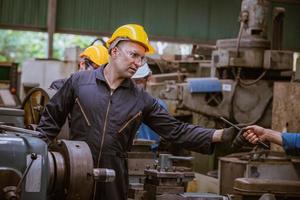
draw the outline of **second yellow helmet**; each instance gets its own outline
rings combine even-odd
[[[107,48],[102,45],[92,45],[84,50],[80,55],[81,58],[85,56],[89,59],[96,64],[100,66],[101,65],[107,63],[108,61],[109,56]]]

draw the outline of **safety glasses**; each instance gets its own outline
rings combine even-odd
[[[118,51],[123,53],[123,55],[125,55],[128,59],[132,59],[139,62],[141,64],[139,65],[143,65],[147,62],[147,58],[145,56],[141,56],[141,55],[133,51],[129,50],[124,50],[120,48],[117,47]]]

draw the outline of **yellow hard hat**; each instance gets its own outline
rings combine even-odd
[[[102,45],[92,45],[84,50],[80,55],[81,58],[85,56],[89,59],[96,64],[100,66],[101,65],[107,63],[108,61],[109,56],[107,48]]]
[[[108,49],[117,38],[123,38],[125,39],[117,40],[118,41],[129,39],[130,40],[138,43],[145,47],[146,51],[146,53],[152,54],[155,51],[153,47],[150,45],[147,34],[142,26],[135,24],[126,24],[128,25],[124,25],[115,30],[110,39],[106,42],[106,47],[107,45]],[[115,44],[113,44],[113,45],[117,45]]]

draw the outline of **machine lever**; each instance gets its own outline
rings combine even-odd
[[[239,132],[237,136],[235,137],[238,138],[239,138],[239,139],[244,141],[247,140],[243,137],[242,132],[243,134],[243,129],[237,126],[223,117],[220,117],[221,121],[222,119],[223,121],[237,129]],[[261,141],[258,141],[258,145],[259,144],[265,148],[268,149],[270,148],[268,145]],[[237,140],[236,138],[235,140]]]
[[[177,156],[173,156],[170,154],[160,154],[159,156],[158,165],[160,168],[160,170],[167,171],[171,169],[172,169],[173,165],[173,160],[179,160],[192,161],[193,159],[193,157],[185,157]]]
[[[17,185],[16,189],[16,193],[18,193],[22,184],[22,183],[24,180],[24,179],[29,171],[33,163],[37,158],[37,154],[35,153],[31,153],[31,161],[27,168],[26,168],[24,173],[23,174],[23,175]]]

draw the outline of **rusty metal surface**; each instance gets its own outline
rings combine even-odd
[[[161,154],[159,158],[158,164],[153,169],[149,168],[144,170],[146,177],[144,185],[144,189],[146,192],[144,196],[146,199],[153,200],[160,199],[158,195],[167,194],[176,194],[183,193],[185,184],[190,181],[195,177],[194,172],[191,172],[190,169],[179,167],[175,167],[172,162],[178,160],[189,160],[190,162],[191,157],[187,157],[173,156],[170,154]]]
[[[128,158],[128,172],[129,176],[144,176],[144,169],[148,167],[153,166],[155,162],[154,161],[153,156],[152,154],[152,158]],[[143,154],[140,155],[143,156]]]
[[[175,117],[180,117],[178,116],[182,117],[187,116],[187,117],[192,115],[192,111],[189,110],[184,107],[180,106],[182,105],[182,102],[178,100],[175,100],[163,99],[164,101],[167,105],[168,111],[171,115]]]
[[[131,199],[134,200],[142,200],[146,192],[147,191],[143,190],[143,184],[138,184],[140,183],[134,184],[133,183],[129,185],[128,194],[128,199],[131,200]]]
[[[275,7],[274,9],[273,7],[272,18],[272,38],[271,49],[276,50],[280,50],[282,49],[283,35],[283,25],[285,13],[285,8],[281,7]]]
[[[7,188],[9,186],[16,186],[21,178],[21,172],[11,168],[2,168],[0,171],[0,178],[1,176],[0,183],[0,188],[4,188],[3,189],[6,187]],[[0,199],[5,199],[4,196],[5,195],[4,191],[0,190]]]
[[[145,192],[143,189],[144,180],[145,178],[144,169],[149,168],[155,165],[155,159],[154,161],[155,156],[153,152],[151,150],[150,146],[156,142],[152,140],[140,139],[134,139],[133,144],[130,152],[127,152],[128,156],[127,163],[128,163],[129,185],[128,195],[129,199],[133,199],[138,200],[143,199],[144,194]]]
[[[231,194],[233,193],[233,189],[234,181],[236,178],[244,177],[244,173],[246,168],[246,161],[235,162],[233,162],[238,160],[236,159],[238,158],[230,158],[230,160],[227,160],[229,158],[224,157],[219,159],[219,181],[220,179],[219,185],[220,189],[219,187],[220,194],[226,195],[227,194]],[[233,161],[232,162],[231,159],[233,159]]]
[[[144,151],[146,152],[137,152],[139,151],[133,152],[127,152],[127,155],[129,159],[150,159],[154,160],[154,153],[149,150],[147,151],[149,152]]]
[[[65,188],[60,188],[64,190],[63,193],[67,193],[65,200],[72,199],[88,199],[92,190],[93,180],[93,163],[92,156],[90,150],[88,146],[85,142],[79,141],[74,141],[60,140],[58,144],[58,151],[63,155],[65,162],[65,176],[64,178]],[[81,160],[85,162],[77,162]]]
[[[128,165],[128,171],[130,178],[130,183],[135,183],[134,181],[142,181],[138,179],[144,179],[145,175],[144,174],[144,169],[151,167],[155,164],[155,159],[154,161],[155,156],[153,152],[151,150],[150,146],[156,142],[152,140],[140,139],[134,139],[133,144],[130,152],[127,152],[128,157],[127,161]],[[136,183],[140,183],[141,182],[136,182]]]
[[[137,146],[143,146],[148,147],[148,151],[150,146],[151,145],[155,143],[155,142],[154,140],[142,139],[134,139],[133,142],[134,147]]]
[[[59,193],[62,188],[64,188],[65,183],[66,169],[66,165],[63,155],[58,152],[50,152],[48,153],[49,163],[49,176],[48,189],[47,187],[48,193]]]
[[[220,67],[224,67],[235,66],[244,67],[259,68],[263,66],[264,56],[264,50],[268,49],[270,47],[270,43],[266,40],[261,40],[255,41],[257,40],[243,39],[241,40],[240,55],[241,56],[237,56],[235,48],[236,46],[237,40],[235,39],[229,39],[227,40],[217,40],[217,45],[219,41],[219,49],[213,52],[212,56],[214,61],[215,66]]]
[[[300,97],[300,83],[293,83],[275,82],[274,87],[273,107],[272,112],[272,124],[271,128],[278,131],[295,132],[299,132],[300,128],[300,108],[298,104]],[[281,151],[284,149],[280,146],[275,144],[271,144],[271,149]]]
[[[275,82],[274,87],[273,107],[272,114],[272,129],[279,131],[281,131],[285,130],[288,132],[299,132],[300,128],[300,108],[298,104],[299,104],[300,94],[300,83],[293,83]]]
[[[151,82],[155,82],[157,83],[166,81],[170,81],[171,80],[177,82],[182,82],[184,80],[187,75],[186,73],[175,72],[173,73],[168,73],[160,74],[156,74],[151,76]]]
[[[294,61],[293,56],[294,52],[290,51],[266,50],[264,54],[264,63],[263,67],[266,69],[281,70],[292,70],[293,68],[293,63]]]
[[[222,87],[228,88],[225,90],[223,89],[222,93],[215,94],[209,93],[199,93],[191,94],[187,86],[188,85],[184,85],[183,90],[182,105],[180,105],[181,107],[194,112],[210,116],[223,116],[227,118],[231,117],[230,116],[231,108],[231,103],[235,88],[236,84],[233,80],[221,80],[222,84]]]
[[[255,195],[259,196],[265,193],[269,193],[271,191],[273,194],[287,197],[291,197],[295,196],[300,197],[300,181],[285,180],[275,179],[267,179],[245,178],[237,178],[234,182],[234,192],[238,194],[249,195]]]
[[[262,80],[254,84],[247,86],[237,85],[232,104],[233,106],[232,110],[234,118],[238,123],[251,124],[257,124],[259,121],[262,126],[266,127],[270,127],[271,123],[270,117],[266,117],[268,109],[271,116],[271,111],[272,91],[273,83],[270,81],[266,81]]]
[[[279,152],[265,151],[256,151],[258,152],[247,153],[233,154],[229,156],[225,157],[221,157],[219,160],[219,168],[220,190],[220,194],[230,194],[234,193],[233,186],[236,178],[254,178],[260,181],[260,179],[276,180],[293,181],[300,181],[300,172],[299,163],[294,162],[289,159],[285,154]]]
[[[161,194],[167,193],[170,194],[175,194],[182,193],[184,192],[184,188],[180,186],[168,185],[170,186],[166,185],[157,186],[157,185],[146,184],[145,183],[144,188],[149,196]]]
[[[247,12],[248,16],[247,29],[244,33],[244,37],[251,36],[255,36],[266,37],[267,35],[267,27],[268,23],[267,19],[269,12],[271,4],[269,0],[243,0],[241,6],[241,13],[243,12]]]
[[[29,91],[22,104],[22,109],[24,109],[24,126],[26,127],[30,125],[31,124],[38,124],[42,113],[44,110],[44,109],[50,98],[46,91],[41,88],[33,88],[33,89]]]
[[[165,172],[163,171],[159,171],[155,169],[145,169],[145,175],[148,175],[152,177],[157,179],[162,178],[173,179],[177,179],[177,178],[185,180],[190,179],[192,180],[194,177],[194,172],[187,172],[189,171],[184,172],[176,171],[176,167],[174,171],[169,171]],[[155,179],[151,179],[153,180]]]

